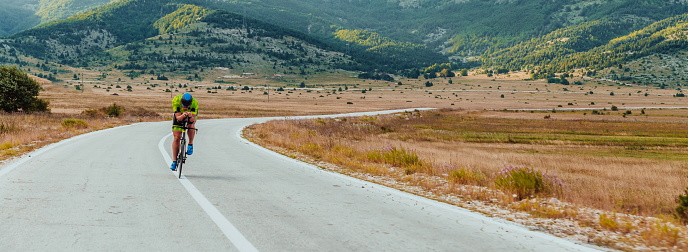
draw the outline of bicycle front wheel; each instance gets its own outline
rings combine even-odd
[[[178,165],[177,169],[178,173],[178,178],[181,178],[183,165],[184,165],[186,157],[186,140],[184,135],[180,141],[180,147],[177,159]]]

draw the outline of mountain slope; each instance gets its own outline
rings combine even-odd
[[[189,74],[195,78],[205,69],[219,67],[227,69],[242,68],[246,73],[260,68],[262,73],[281,74],[305,74],[341,68],[354,69],[360,66],[342,54],[326,50],[328,46],[320,41],[302,33],[273,25],[222,10],[212,10],[188,3],[196,3],[200,1],[123,0],[63,20],[47,23],[35,28],[16,34],[6,41],[4,47],[18,50],[33,57],[78,67],[91,67],[114,68],[125,71],[133,78],[140,75],[154,73],[158,75],[184,75]],[[15,56],[2,56],[0,60],[15,63],[21,60]]]
[[[541,37],[537,37],[508,48],[491,53],[483,55],[483,60],[486,66],[497,67],[508,69],[517,70],[525,68],[532,68],[546,65],[560,61],[569,55],[590,50],[606,44],[613,39],[626,35],[638,28],[642,28],[644,22],[640,22],[630,20],[610,20],[592,21],[569,27],[559,29]]]
[[[7,43],[26,54],[37,58],[79,66],[91,65],[90,61],[98,61],[93,56],[115,47],[142,40],[161,34],[173,32],[200,21],[204,21],[216,24],[227,24],[227,20],[211,19],[211,9],[198,6],[206,1],[184,0],[162,0],[158,1],[136,0],[123,0],[70,17],[66,19],[47,23],[11,36]],[[366,65],[368,70],[377,69],[400,69],[432,64],[436,61],[447,61],[437,53],[421,45],[416,45],[406,42],[394,42],[390,40],[383,44],[344,47],[343,43],[330,40],[327,44],[302,33],[273,25],[234,13],[231,23],[253,31],[247,32],[246,36],[290,36],[321,48],[330,48],[339,45],[340,52],[346,50]]]
[[[600,69],[616,65],[655,53],[667,53],[688,48],[688,14],[683,14],[653,23],[641,29],[635,30],[641,22],[630,20],[617,21],[613,20],[588,22],[577,26],[559,29],[549,34],[494,53],[485,55],[484,60],[487,66],[518,70],[516,69],[540,68],[550,72],[560,72],[580,68]]]
[[[609,67],[634,59],[658,53],[665,54],[688,49],[688,14],[684,14],[678,16],[662,20],[642,29],[612,40],[606,45],[588,51],[573,55],[568,60],[572,66],[600,68]],[[557,66],[557,61],[552,63]]]
[[[36,15],[40,16],[43,23],[61,19],[67,18],[78,13],[92,9],[119,0],[39,0],[39,9],[36,13]]]
[[[603,1],[591,0],[564,0],[558,1],[542,0],[520,1],[488,0],[391,0],[387,1],[369,0],[336,1],[320,0],[263,0],[261,1],[231,1],[217,5],[233,5],[234,11],[274,23],[283,23],[288,27],[312,34],[322,34],[329,36],[333,31],[329,26],[334,25],[348,29],[365,29],[396,40],[419,43],[454,54],[467,55],[478,55],[491,48],[504,48],[534,37],[547,34],[559,28],[602,19],[631,16],[650,21],[655,21],[688,12],[687,2],[683,1],[648,0],[644,1],[622,0]]]
[[[33,27],[41,23],[67,18],[78,13],[119,0],[0,0],[0,37],[6,37],[16,33]]]
[[[6,37],[10,35],[37,25],[40,23],[40,16],[35,14],[38,8],[37,4],[31,4],[30,1],[16,0],[0,0],[0,37]]]
[[[128,43],[157,35],[158,32],[153,25],[158,19],[176,10],[178,6],[172,5],[170,0],[147,1],[139,0],[123,0],[103,7],[73,16],[65,20],[47,23],[30,30],[23,31],[10,37],[10,45],[20,49],[25,53],[34,57],[49,60],[59,61],[63,59],[76,58]],[[151,9],[160,11],[150,11]]]
[[[652,54],[663,53],[673,54],[683,46],[681,16],[688,11],[688,1],[574,0],[553,1],[549,0],[515,1],[497,0],[356,0],[342,1],[320,0],[263,0],[259,1],[183,0],[122,0],[76,15],[65,20],[53,21],[13,35],[5,43],[37,58],[79,65],[88,65],[100,60],[89,56],[101,55],[104,51],[166,33],[177,32],[185,27],[192,26],[215,10],[222,10],[240,16],[233,25],[249,30],[245,23],[249,22],[252,27],[271,27],[258,29],[264,32],[281,34],[288,31],[301,40],[319,47],[346,53],[367,66],[365,70],[393,71],[411,68],[421,69],[437,63],[462,63],[478,58],[485,68],[517,70],[522,69],[537,69],[544,72],[560,72],[580,68],[600,69],[627,63]],[[83,6],[95,5],[109,1],[103,0],[41,0],[42,6],[65,6],[69,3],[79,3]],[[462,66],[475,66],[477,61],[471,61]],[[257,33],[247,32],[246,36],[257,36]],[[644,33],[657,34],[643,38]],[[281,29],[269,24],[280,24]]]
[[[193,3],[211,9],[223,9],[296,30],[323,38],[331,38],[333,32],[338,31],[333,26],[351,30],[367,30],[395,40],[425,45],[432,49],[459,56],[477,56],[486,52],[490,53],[551,32],[560,28],[578,25],[582,23],[607,19],[619,19],[629,17],[646,22],[653,22],[688,12],[688,3],[683,1],[647,0],[643,1],[623,0],[600,1],[596,0],[563,0],[559,1],[541,0],[519,1],[489,0],[390,0],[386,1],[368,0],[333,1],[327,0],[264,0],[258,1],[238,0],[234,1],[206,0]],[[25,3],[32,3],[39,7],[36,11],[43,21],[59,18],[113,1],[114,0],[29,0]],[[5,2],[18,0],[0,0],[0,6]]]

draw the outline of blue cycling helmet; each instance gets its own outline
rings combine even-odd
[[[183,107],[189,107],[192,103],[192,99],[193,101],[192,95],[188,93],[184,93],[182,96],[181,102]]]

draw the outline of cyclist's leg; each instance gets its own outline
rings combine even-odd
[[[196,130],[187,130],[188,140],[188,142],[186,154],[188,155],[192,155],[193,153],[194,148],[193,147],[193,141],[195,136]],[[195,128],[195,124],[196,120],[193,118],[191,118],[189,123],[188,123],[187,127],[191,128]]]
[[[174,138],[172,142],[172,158],[175,163],[177,161],[177,157],[179,153],[179,144],[182,134],[182,130],[180,129],[173,129],[173,134]]]
[[[187,131],[188,139],[188,144],[191,145],[193,144],[195,135],[196,134],[196,130],[189,130]],[[197,120],[194,118],[190,118],[189,122],[187,125],[188,128],[195,128],[195,124]]]

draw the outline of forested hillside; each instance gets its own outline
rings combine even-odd
[[[549,33],[557,29],[597,20],[609,20],[632,19],[645,22],[654,22],[688,12],[688,4],[684,1],[648,0],[644,1],[622,0],[603,1],[593,0],[561,0],[557,1],[543,0],[517,1],[488,0],[472,1],[438,0],[360,0],[340,1],[318,0],[264,0],[260,1],[238,0],[233,1],[205,0],[194,4],[212,9],[222,9],[324,38],[330,38],[339,28],[351,30],[367,30],[393,40],[425,45],[434,50],[460,56],[478,56],[486,52],[491,53]],[[40,0],[40,9],[36,11],[44,20],[48,17],[57,18],[89,8],[113,0]],[[0,0],[0,6],[4,2],[18,0]],[[38,2],[39,0],[29,0],[26,2]]]
[[[73,15],[118,0],[0,0],[0,37],[6,37],[16,33],[33,27],[41,23],[67,18]]]
[[[39,0],[39,8],[35,15],[41,16],[42,22],[47,22],[67,18],[78,13],[82,12],[101,6],[105,5],[111,2],[120,1],[118,0]]]
[[[266,23],[223,10],[213,10],[187,3],[194,1],[169,1],[124,0],[77,15],[63,21],[48,23],[15,35],[6,42],[4,53],[0,53],[0,61],[21,65],[27,65],[17,56],[18,51],[37,58],[77,67],[92,67],[113,68],[125,71],[129,77],[134,78],[143,74],[154,74],[160,77],[169,76],[190,75],[189,80],[197,80],[205,69],[216,67],[227,69],[238,67],[249,70],[257,69],[274,74],[308,74],[339,69],[358,69],[362,66],[341,53],[329,51],[326,44],[303,33]]]
[[[350,55],[358,63],[357,69],[401,73],[413,68],[421,70],[435,64],[452,63],[455,68],[465,68],[475,66],[496,70],[537,70],[548,73],[570,71],[577,68],[601,69],[625,64],[647,56],[664,53],[672,56],[685,48],[683,35],[685,19],[684,14],[688,12],[688,2],[681,0],[608,0],[541,0],[519,1],[489,0],[354,0],[342,1],[320,0],[263,0],[259,1],[239,0],[122,0],[63,20],[45,23],[35,28],[14,34],[4,43],[26,54],[42,59],[78,65],[92,64],[92,56],[115,47],[141,41],[159,34],[171,33],[193,24],[214,10],[222,10],[242,18],[239,23],[244,29],[246,20],[255,25],[273,25],[264,32],[288,33],[311,44]],[[13,2],[18,10],[6,9],[8,16],[27,16],[22,25],[16,21],[0,23],[0,28],[7,33],[17,31],[27,24],[35,23],[48,17],[59,17],[95,6],[112,2],[111,0],[28,0],[19,5],[19,0],[0,0],[0,6]]]
[[[389,38],[383,37],[376,33],[365,30],[353,30],[341,29],[333,33],[335,38],[347,42],[347,52],[359,58],[364,59],[388,66],[392,69],[405,69],[431,65],[440,62],[445,62],[448,60],[438,53],[429,49],[424,45],[420,45],[407,42],[396,41]],[[353,50],[349,46],[354,48]]]
[[[651,24],[642,29],[636,30],[642,22],[635,20],[624,20],[620,21],[610,20],[589,22],[576,26],[559,29],[545,36],[527,41],[506,49],[484,56],[485,63],[489,66],[516,70],[525,69],[537,69],[547,72],[561,72],[581,68],[588,68],[597,70],[625,63],[629,61],[653,54],[661,53],[665,54],[688,49],[688,14],[685,14],[663,20]]]
[[[150,1],[136,0],[123,0],[97,9],[73,16],[65,20],[47,23],[30,30],[23,31],[12,36],[12,40],[8,41],[11,46],[18,48],[24,53],[37,58],[72,64],[88,64],[85,62],[77,62],[85,55],[95,54],[113,47],[148,38],[157,35],[159,31],[152,25],[160,18],[177,10],[179,6],[169,4],[175,1],[167,0]]]
[[[37,0],[32,5],[32,1],[16,0],[0,0],[0,37],[6,37],[10,35],[35,26],[40,23],[40,16],[36,15],[36,11],[38,10]]]

